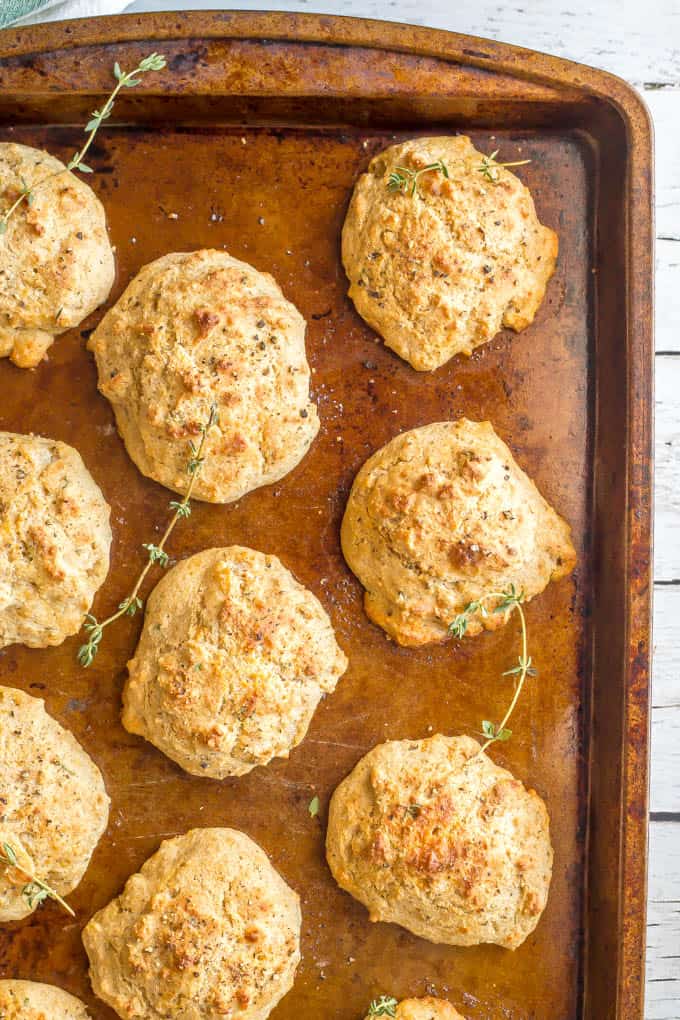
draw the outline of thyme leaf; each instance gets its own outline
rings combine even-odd
[[[34,881],[28,884],[23,888],[22,893],[26,900],[28,905],[31,909],[35,909],[40,903],[49,898],[48,890]]]
[[[397,166],[390,172],[387,182],[388,191],[405,193],[412,197],[419,196],[418,183],[420,176],[426,173],[438,171],[442,173],[444,177],[449,178],[449,172],[447,166],[441,159],[418,170],[401,166]]]
[[[170,509],[174,510],[181,517],[189,517],[191,513],[191,507],[188,503],[172,500],[169,504]]]
[[[398,1005],[398,1001],[394,997],[380,996],[380,998],[374,1000],[370,1003],[367,1016],[370,1017],[388,1017],[395,1018]]]
[[[134,616],[138,610],[143,609],[143,600],[137,596],[126,599],[118,605],[118,609],[123,610],[124,615],[130,616]]]
[[[169,563],[169,556],[160,546],[152,543],[143,543],[141,548],[145,548],[148,552],[149,556],[149,560],[151,564],[158,563],[162,568],[166,568]],[[175,511],[176,517],[183,516],[176,511]]]
[[[6,864],[12,867],[18,867],[18,862],[16,854],[11,844],[4,842],[2,844],[2,852],[1,856]]]

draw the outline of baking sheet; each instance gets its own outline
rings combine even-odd
[[[631,269],[633,217],[643,242],[646,177],[636,175],[637,206],[629,190],[644,132],[632,98],[625,132],[620,111],[589,82],[573,85],[571,64],[530,62],[521,52],[443,33],[327,18],[216,14],[114,18],[0,35],[0,135],[68,157],[79,143],[85,115],[107,89],[114,59],[125,69],[154,48],[169,56],[169,69],[125,96],[91,149],[92,185],[105,204],[119,269],[111,303],[141,266],[164,252],[216,246],[273,274],[308,321],[307,347],[322,427],[304,462],[282,481],[224,507],[195,504],[191,519],[177,527],[169,551],[177,559],[211,546],[239,543],[276,554],[325,604],[351,665],[335,693],[321,704],[303,744],[286,760],[224,783],[191,777],[119,724],[120,694],[141,621],[124,621],[108,632],[91,670],[76,666],[77,637],[54,650],[5,649],[0,655],[0,680],[46,698],[48,710],[73,731],[102,769],[112,801],[110,826],[72,903],[78,915],[74,923],[52,904],[0,932],[0,974],[55,982],[85,999],[95,1020],[115,1017],[90,991],[79,930],[166,837],[200,825],[232,825],[255,838],[302,899],[303,958],[293,990],[273,1013],[277,1020],[319,1016],[357,1020],[375,995],[442,994],[470,1018],[640,1017],[641,961],[635,957],[643,923],[648,602],[649,380],[645,375],[650,309],[637,306],[649,285],[649,259]],[[579,567],[527,607],[531,654],[540,676],[529,680],[513,720],[513,740],[493,748],[492,757],[545,797],[550,812],[556,864],[548,907],[535,933],[517,950],[433,946],[392,925],[370,925],[365,910],[333,884],[322,853],[329,794],[365,751],[383,739],[479,731],[481,719],[501,716],[510,683],[500,675],[517,656],[517,625],[458,644],[404,650],[391,643],[362,613],[361,588],[341,559],[338,528],[353,476],[370,454],[401,430],[459,415],[490,420],[543,493],[572,526]],[[561,259],[535,323],[521,336],[503,332],[489,345],[430,374],[416,373],[381,344],[350,305],[339,257],[339,235],[352,185],[373,154],[397,139],[466,129],[480,150],[532,161],[519,172],[532,191],[541,220],[559,231]],[[1,428],[48,435],[76,445],[112,507],[112,568],[93,610],[102,617],[119,603],[142,563],[140,543],[157,539],[167,520],[168,492],[141,476],[125,454],[84,342],[102,310],[58,341],[35,373],[0,362]],[[314,794],[322,801],[318,819],[307,812]],[[628,666],[635,637],[635,673]]]

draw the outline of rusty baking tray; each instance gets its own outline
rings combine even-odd
[[[650,123],[641,101],[626,84],[604,73],[518,48],[433,30],[340,18],[278,14],[194,13],[103,18],[7,32],[0,36],[0,135],[69,157],[90,111],[110,89],[115,59],[126,69],[153,49],[166,54],[169,68],[123,96],[88,158],[96,171],[88,180],[104,201],[119,265],[113,301],[141,265],[165,252],[215,245],[272,273],[309,322],[307,345],[323,428],[309,455],[288,478],[226,507],[200,505],[172,539],[174,557],[234,541],[276,554],[325,602],[352,665],[317,713],[307,738],[289,759],[230,782],[193,779],[119,724],[120,692],[140,621],[127,621],[110,632],[91,671],[75,666],[76,638],[44,652],[11,646],[0,654],[0,680],[39,694],[100,763],[112,800],[110,826],[73,901],[79,919],[73,924],[51,903],[0,933],[1,974],[55,982],[86,999],[95,1020],[114,1018],[90,991],[79,930],[166,837],[196,825],[236,825],[258,840],[303,900],[303,958],[294,989],[275,1011],[276,1020],[358,1020],[374,995],[441,993],[470,1018],[634,1020],[642,1016],[647,790],[652,376],[652,243]],[[481,720],[506,703],[507,683],[499,675],[517,653],[515,625],[457,645],[410,650],[395,647],[363,616],[360,587],[343,562],[337,532],[354,473],[369,454],[401,429],[461,415],[492,420],[521,463],[573,527],[580,562],[572,578],[552,586],[528,607],[531,648],[539,673],[520,702],[510,743],[495,746],[492,756],[541,793],[549,806],[557,860],[548,908],[534,935],[515,953],[493,947],[458,949],[430,945],[393,926],[369,924],[365,910],[335,886],[323,861],[324,820],[329,794],[367,748],[386,738],[478,731]],[[339,233],[353,182],[372,154],[397,137],[467,131],[481,149],[532,159],[520,172],[533,191],[541,218],[560,232],[560,263],[535,324],[519,337],[504,332],[468,360],[457,358],[434,374],[418,374],[387,350],[352,310],[339,257]],[[31,373],[0,363],[1,428],[55,436],[77,446],[113,508],[113,566],[95,604],[99,616],[116,606],[140,566],[140,548],[167,519],[168,492],[141,476],[124,453],[84,341],[102,312],[56,342],[47,361]],[[315,793],[322,801],[319,819],[310,818],[307,805]]]

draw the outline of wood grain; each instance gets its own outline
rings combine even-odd
[[[657,355],[655,361],[656,392],[655,397],[656,425],[655,452],[656,456],[655,519],[655,581],[665,585],[680,580],[680,356]]]
[[[680,890],[680,841],[678,837],[678,824],[671,822],[654,822],[650,832],[650,860],[648,910],[648,962],[646,1016],[649,1020],[678,1020],[678,975],[680,963],[680,900],[677,895]]]
[[[677,637],[680,614],[680,586],[659,586],[655,594],[654,633],[655,654],[654,659],[653,688],[651,797],[650,808],[653,815],[677,812],[680,801],[680,691],[678,681],[680,674],[680,651]]]

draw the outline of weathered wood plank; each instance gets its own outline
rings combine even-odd
[[[680,644],[678,637],[680,626],[680,586],[657,586],[654,593],[654,633],[653,637],[654,653],[653,688],[652,704],[654,709],[665,710],[676,709],[680,712]],[[675,807],[680,812],[680,797]]]
[[[670,237],[674,239],[680,238],[680,180],[677,173],[678,160],[680,160],[680,137],[677,132],[670,129],[676,124],[680,107],[680,91],[672,90],[647,90],[642,93],[653,119],[655,127],[656,191],[657,235],[661,238]]]
[[[680,179],[676,169],[680,163],[680,134],[674,127],[680,119],[680,91],[646,91],[644,96],[654,120],[655,130],[656,192],[656,349],[660,352],[680,352],[680,289],[678,282],[680,275]]]
[[[655,401],[656,423],[655,452],[656,459],[655,480],[655,580],[665,582],[680,578],[680,357],[656,356],[656,388]]]
[[[648,913],[647,991],[646,1020],[677,1020],[680,1015],[680,824],[667,822],[653,822],[650,828],[650,855]]]
[[[656,247],[656,311],[655,315],[656,325],[656,351],[665,354],[680,355],[680,289],[678,285],[680,277],[680,232],[676,240],[671,240],[669,234],[657,238]],[[680,121],[680,96],[679,94],[677,117]]]
[[[680,648],[678,644],[678,621],[680,617],[680,587],[657,587],[655,594],[654,621],[654,661],[652,695],[652,760],[650,806],[653,813],[680,812]],[[678,825],[677,835],[680,851],[680,825]]]
[[[676,704],[672,707],[663,707],[653,710],[651,725],[651,773],[650,806],[652,814],[680,813],[680,711]],[[680,844],[680,824],[677,837]]]

